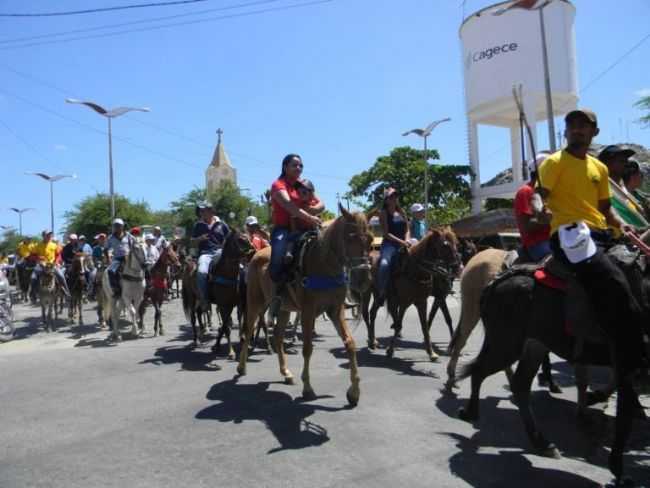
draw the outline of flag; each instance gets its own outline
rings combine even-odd
[[[536,10],[542,8],[551,2],[553,0],[516,0],[507,3],[495,12],[494,11],[494,15],[501,15],[510,10],[518,8],[530,10]]]

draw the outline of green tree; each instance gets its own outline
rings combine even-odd
[[[72,232],[85,235],[90,238],[100,232],[110,231],[111,226],[110,203],[110,196],[106,194],[99,194],[87,197],[75,205],[74,209],[65,213],[66,227],[67,232]],[[116,195],[116,215],[124,220],[128,228],[135,226],[152,223],[152,214],[150,208],[146,202],[134,202],[124,196]]]
[[[396,188],[400,194],[400,202],[404,209],[416,202],[422,203],[425,171],[428,179],[430,215],[433,223],[443,223],[450,222],[467,214],[471,195],[471,190],[468,176],[472,173],[468,165],[426,164],[424,151],[408,147],[394,148],[388,156],[380,156],[368,170],[353,176],[349,183],[351,190],[348,194],[358,203],[367,210],[382,203],[384,188],[391,186]],[[440,156],[437,150],[427,150],[428,159],[440,160]]]
[[[16,250],[19,243],[23,238],[15,229],[11,228],[4,231],[1,238],[0,243],[0,254],[5,255],[13,254]]]
[[[644,127],[650,127],[650,95],[640,98],[635,104],[635,106],[642,110],[646,112],[639,120],[640,123],[644,125]]]

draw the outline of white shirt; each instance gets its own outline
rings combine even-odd
[[[151,245],[147,244],[145,247],[145,265],[149,270],[155,265],[161,255],[155,245]]]

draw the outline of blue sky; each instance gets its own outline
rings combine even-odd
[[[33,234],[49,225],[49,196],[46,183],[23,172],[77,173],[78,178],[55,184],[56,228],[63,226],[62,213],[85,196],[108,190],[106,121],[84,107],[64,104],[65,97],[87,98],[109,106],[127,105],[152,107],[149,114],[126,115],[113,122],[116,191],[160,209],[195,186],[201,186],[216,143],[216,129],[223,126],[226,148],[238,172],[240,186],[259,196],[278,174],[281,158],[290,151],[304,155],[305,175],[313,180],[329,208],[334,209],[337,192],[346,192],[348,180],[395,146],[409,144],[420,147],[418,138],[401,138],[401,132],[447,116],[453,121],[437,128],[429,143],[440,150],[443,162],[467,163],[462,73],[458,30],[462,17],[461,0],[343,0],[124,35],[21,47],[6,40],[238,5],[247,0],[211,0],[191,6],[145,9],[93,15],[31,19],[0,19],[0,164],[3,180],[0,202],[0,225],[17,225],[17,217],[6,207],[35,207],[38,211],[25,214],[24,231]],[[650,4],[649,0],[576,0],[576,38],[580,87],[587,84],[649,33]],[[598,111],[602,133],[598,142],[630,140],[650,147],[650,131],[633,122],[641,114],[632,106],[639,93],[650,93],[650,40],[581,94],[581,103]],[[0,12],[62,10],[143,2],[136,0],[60,1],[26,0],[22,2],[0,1]],[[483,181],[509,164],[509,148],[504,137],[488,133],[480,138]],[[279,0],[254,6],[175,19],[167,24],[298,4],[306,0]],[[493,3],[484,0],[466,0],[466,14]],[[139,24],[117,29],[128,30],[157,24]],[[538,129],[543,144],[545,128]]]

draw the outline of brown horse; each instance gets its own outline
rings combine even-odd
[[[396,341],[401,330],[404,314],[410,305],[415,304],[417,310],[424,339],[424,347],[431,361],[438,360],[438,356],[433,350],[430,338],[430,331],[427,322],[427,301],[431,293],[435,277],[448,281],[455,276],[460,265],[460,260],[457,251],[457,239],[450,227],[441,227],[429,231],[424,238],[410,248],[398,258],[399,262],[393,272],[387,295],[387,304],[393,323],[394,334],[386,353],[389,357],[393,355]],[[379,292],[373,285],[373,303],[369,312],[370,290],[364,295],[362,314],[368,330],[368,345],[371,350],[377,347],[377,340],[375,336],[375,321],[378,309],[382,306],[377,297]],[[377,283],[376,276],[378,269],[378,259],[375,259],[373,265],[373,283]]]
[[[59,286],[57,282],[53,264],[44,264],[39,277],[39,296],[42,314],[42,320],[46,331],[50,332],[54,330],[54,320],[58,321],[57,297],[57,293]],[[54,313],[54,318],[53,320],[53,311]]]
[[[83,314],[82,310],[83,300],[83,295],[86,288],[86,280],[84,270],[84,262],[86,258],[83,254],[77,254],[73,259],[69,268],[66,273],[66,279],[70,293],[70,299],[68,312],[68,316],[70,323],[74,323],[75,314],[78,312],[78,324],[83,326]]]
[[[347,292],[346,283],[346,270],[350,275],[350,287],[362,294],[370,283],[370,269],[368,256],[369,244],[372,239],[365,216],[361,213],[351,214],[339,205],[340,216],[322,231],[318,237],[305,244],[300,253],[296,280],[288,286],[288,295],[283,301],[274,330],[275,348],[278,356],[280,372],[286,383],[293,384],[293,376],[287,366],[287,360],[284,348],[284,331],[291,311],[300,311],[302,315],[303,347],[304,368],[301,376],[303,383],[303,399],[311,400],[316,398],[310,379],[309,367],[313,348],[312,338],[315,318],[324,311],[331,320],[343,342],[349,358],[351,385],[347,392],[347,400],[353,406],[357,404],[360,396],[359,381],[355,345],[344,316],[344,304]],[[272,298],[273,286],[269,272],[271,249],[266,248],[256,252],[249,265],[248,278],[247,307],[243,339],[237,372],[245,376],[249,346],[258,317],[266,309]]]
[[[208,288],[208,299],[210,303],[216,304],[222,324],[218,331],[213,351],[218,352],[222,338],[226,337],[228,348],[228,359],[235,359],[235,354],[231,344],[232,312],[238,306],[240,299],[238,288],[240,269],[240,263],[252,255],[254,249],[246,235],[232,228],[224,242],[222,256],[211,271]],[[202,332],[203,330],[203,311],[200,305],[196,274],[196,264],[187,265],[183,279],[183,305],[186,315],[192,325],[194,346],[198,344],[199,336],[196,326],[197,318]]]
[[[98,325],[102,328],[106,327],[106,323],[104,319],[103,313],[103,309],[105,305],[106,295],[102,292],[103,282],[103,275],[106,269],[106,264],[103,258],[102,260],[95,260],[95,264],[96,272],[94,286],[94,293],[96,298],[97,304],[97,309]]]
[[[139,326],[142,332],[144,332],[144,317],[148,301],[150,301],[155,310],[154,319],[154,337],[165,335],[162,320],[162,305],[164,301],[168,287],[169,267],[176,266],[180,267],[180,263],[176,254],[171,246],[166,246],[163,250],[150,272],[150,280],[145,291],[144,299],[141,303],[138,310],[139,320]]]

